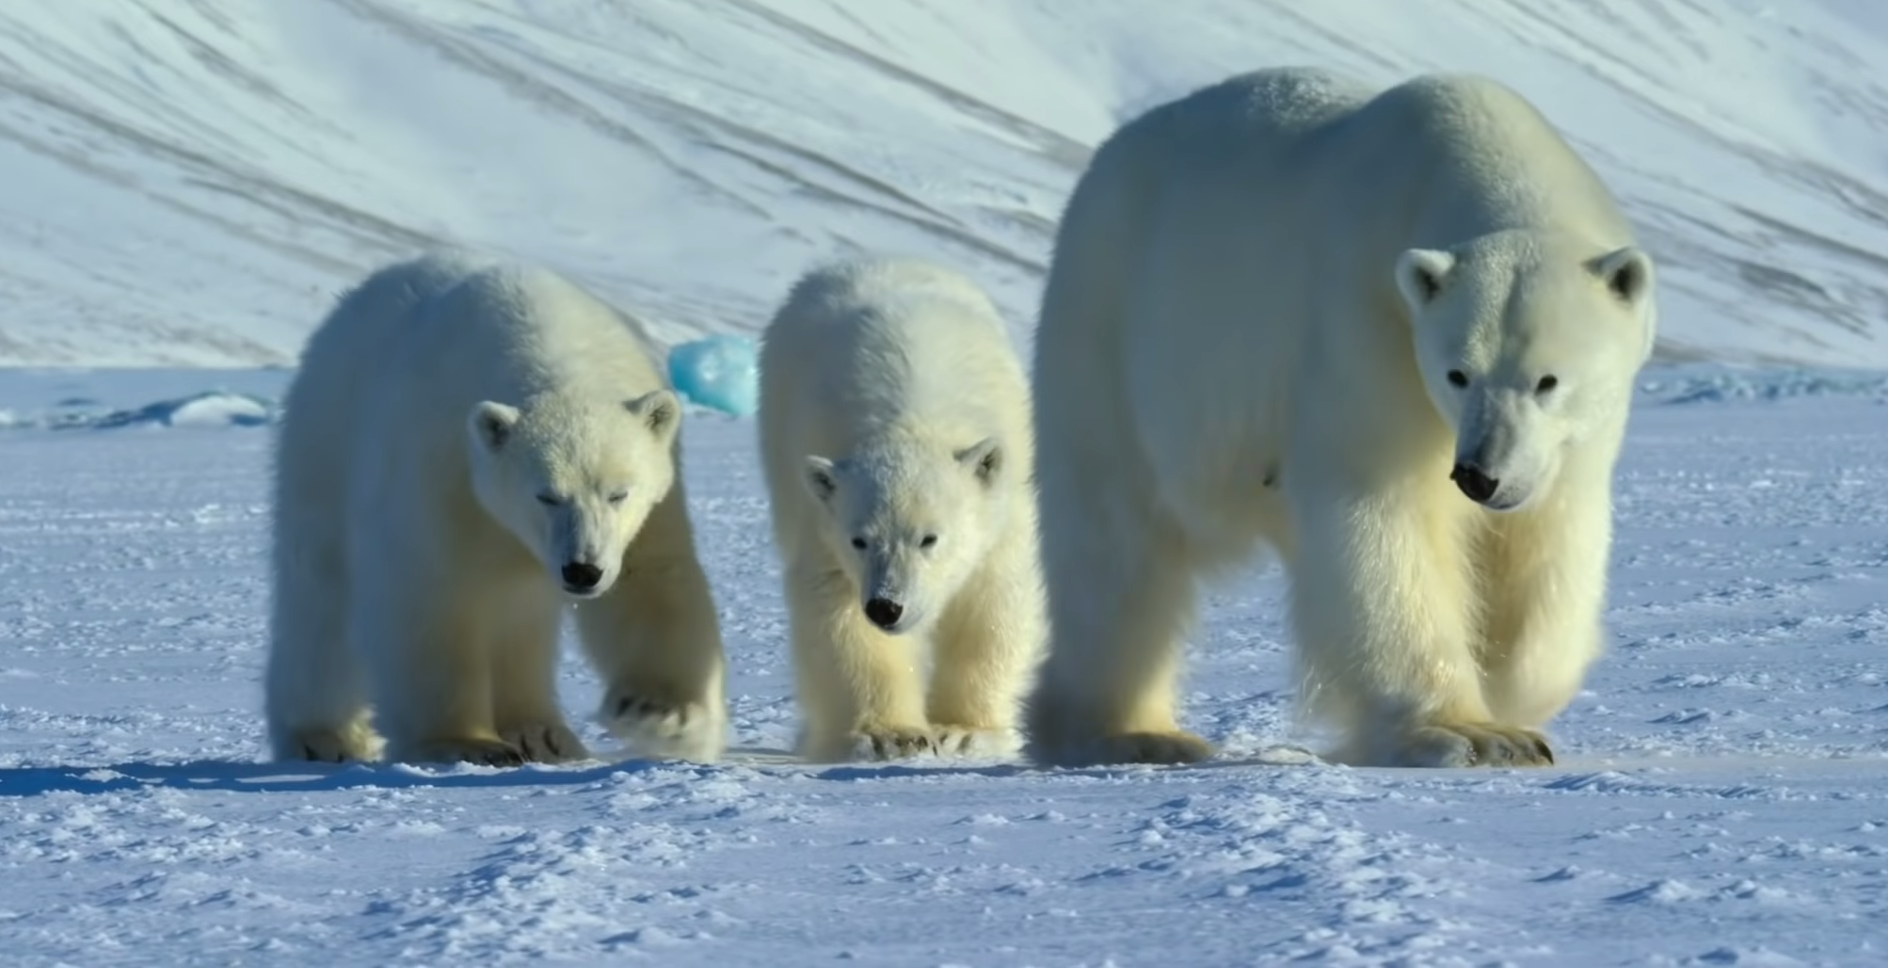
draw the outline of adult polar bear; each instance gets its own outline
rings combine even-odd
[[[1335,758],[1356,764],[1430,766],[1552,762],[1539,728],[1565,707],[1600,649],[1612,471],[1624,434],[1633,379],[1654,344],[1653,268],[1603,183],[1523,97],[1488,79],[1431,75],[1377,92],[1325,71],[1288,68],[1245,73],[1156,108],[1123,126],[1096,154],[1067,204],[1042,305],[1034,372],[1040,501],[1053,643],[1029,712],[1032,753],[1046,762],[1190,762],[1210,755],[1206,741],[1177,727],[1173,699],[1181,639],[1194,618],[1194,579],[1238,563],[1263,540],[1287,566],[1303,701],[1341,730]]]
[[[804,727],[800,749],[810,759],[893,758],[920,752],[1002,753],[1014,751],[1016,708],[1042,648],[1044,619],[1031,467],[1033,458],[1026,376],[995,306],[972,281],[942,266],[910,258],[870,257],[819,267],[798,281],[762,336],[759,435],[776,542],[784,568],[796,686]]]
[[[281,759],[372,760],[381,754],[400,761],[558,762],[588,755],[559,712],[554,677],[562,606],[574,601],[581,644],[605,681],[604,717],[611,732],[643,753],[713,761],[724,747],[723,657],[717,618],[694,548],[680,472],[680,403],[661,379],[633,322],[548,270],[494,263],[462,254],[436,254],[384,267],[343,298],[309,341],[287,399],[277,456],[272,641],[265,678],[266,713],[274,756]]]

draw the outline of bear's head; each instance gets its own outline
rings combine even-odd
[[[677,396],[667,390],[656,390],[627,400],[602,402],[553,395],[526,401],[521,407],[487,400],[474,405],[467,418],[473,491],[484,510],[528,547],[559,588],[576,599],[594,598],[609,590],[619,576],[624,553],[654,507],[673,487],[675,468],[673,446],[682,414]]]
[[[1637,246],[1607,248],[1548,233],[1503,230],[1450,249],[1410,249],[1401,255],[1395,267],[1397,286],[1410,312],[1417,365],[1429,396],[1456,436],[1452,479],[1466,497],[1494,511],[1520,510],[1553,488],[1569,450],[1592,434],[1617,434],[1629,407],[1635,375],[1650,355],[1656,334],[1653,262]]]
[[[922,441],[905,441],[861,451],[838,460],[816,455],[805,457],[803,481],[821,511],[820,531],[858,592],[860,607],[869,622],[887,633],[898,634],[921,630],[938,615],[1009,522],[996,484],[1008,472],[1001,443],[993,436],[958,448]]]

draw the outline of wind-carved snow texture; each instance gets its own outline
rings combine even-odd
[[[595,0],[332,0],[290,3],[124,0],[112,3],[14,3],[0,16],[0,353],[0,364],[169,365],[288,363],[338,291],[381,262],[445,241],[551,263],[639,314],[663,343],[759,328],[792,279],[814,262],[866,249],[914,252],[959,262],[991,289],[1026,342],[1055,219],[1090,149],[1131,113],[1237,71],[1282,64],[1319,64],[1385,83],[1422,70],[1474,70],[1503,79],[1534,99],[1600,167],[1662,261],[1665,357],[1888,366],[1888,79],[1888,16],[1874,0],[1577,2],[1573,0],[1435,0],[1420,4],[1278,0],[940,0],[606,3]]]
[[[1257,569],[1212,587],[1191,646],[1184,721],[1224,747],[1220,758],[1193,767],[1047,770],[996,760],[810,767],[783,754],[796,729],[782,605],[750,420],[691,417],[685,427],[689,495],[729,645],[734,752],[723,766],[625,762],[514,769],[276,765],[262,761],[259,675],[264,654],[269,430],[232,427],[74,433],[16,427],[0,441],[0,947],[9,965],[258,963],[315,966],[647,962],[668,965],[1206,965],[1272,963],[1471,965],[1870,965],[1882,960],[1888,891],[1888,456],[1880,441],[1888,397],[1850,375],[1689,367],[1648,371],[1620,471],[1607,656],[1553,733],[1560,762],[1547,770],[1346,770],[1306,757],[1292,718],[1280,574]],[[204,388],[203,373],[36,373],[0,378],[0,407],[27,414],[75,397],[125,411]],[[613,746],[587,715],[599,697],[595,679],[568,648],[560,675],[563,703],[595,750]],[[229,392],[277,400],[286,372],[218,373]]]

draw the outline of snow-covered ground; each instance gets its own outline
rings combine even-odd
[[[647,317],[662,339],[753,329],[807,263],[867,246],[944,256],[978,273],[1017,321],[1029,319],[1054,220],[1089,149],[1125,116],[1236,71],[1279,64],[1318,64],[1386,82],[1418,70],[1474,70],[1498,76],[1536,100],[1590,155],[1626,201],[1664,267],[1666,354],[1888,366],[1888,51],[1888,8],[1874,0],[676,0],[14,0],[0,9],[0,364],[252,365],[288,362],[334,292],[382,260],[446,240],[550,262]]]
[[[1696,367],[1648,372],[1620,476],[1609,654],[1554,732],[1559,764],[1531,772],[1338,769],[1294,754],[1278,574],[1260,570],[1214,590],[1192,654],[1187,722],[1226,747],[1222,758],[1196,767],[1041,771],[1015,761],[814,767],[782,760],[794,728],[783,618],[750,422],[697,413],[688,422],[689,488],[730,645],[737,754],[715,767],[630,762],[516,770],[286,767],[261,762],[258,676],[263,652],[269,430],[204,420],[98,429],[45,414],[132,412],[212,388],[204,374],[23,372],[0,376],[0,528],[0,962],[10,965],[492,965],[518,963],[733,965],[1219,966],[1296,959],[1332,964],[1875,965],[1888,957],[1888,377],[1864,374],[1752,373]],[[599,689],[574,656],[562,678],[566,707],[584,717]],[[222,373],[217,388],[270,401],[285,373]]]

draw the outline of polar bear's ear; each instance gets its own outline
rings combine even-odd
[[[1589,268],[1605,283],[1610,294],[1627,305],[1641,310],[1642,323],[1644,327],[1641,360],[1649,359],[1656,346],[1657,324],[1655,309],[1647,301],[1654,283],[1654,268],[1649,254],[1635,246],[1626,246],[1591,261]]]
[[[1430,249],[1413,248],[1403,252],[1397,261],[1395,269],[1398,288],[1411,309],[1416,310],[1426,306],[1438,296],[1448,275],[1456,263],[1455,257],[1447,251]]]
[[[1595,259],[1590,265],[1591,270],[1604,281],[1612,295],[1630,305],[1637,305],[1649,290],[1653,280],[1653,269],[1649,256],[1636,246],[1626,246]]]
[[[1004,454],[996,437],[988,437],[956,453],[956,459],[964,466],[971,468],[978,481],[987,484],[991,483],[1002,468]]]
[[[678,398],[669,390],[659,389],[625,402],[625,408],[640,420],[652,433],[665,442],[672,438],[679,422],[680,406]]]
[[[520,412],[517,408],[491,401],[483,401],[474,405],[468,416],[468,432],[475,446],[489,453],[495,453],[505,444],[520,417]]]
[[[830,459],[815,455],[808,455],[804,460],[804,470],[803,479],[809,493],[822,503],[828,502],[836,492],[837,488],[835,465]]]

